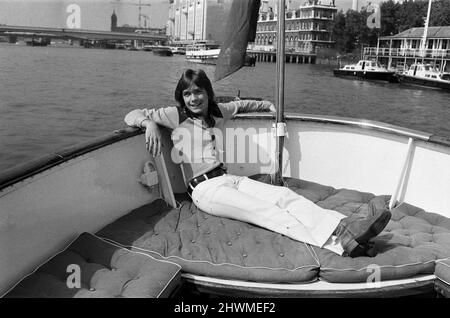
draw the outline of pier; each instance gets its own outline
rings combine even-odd
[[[377,47],[368,47],[364,48],[363,53],[364,58],[369,59],[375,59],[388,66],[388,68],[394,68],[402,71],[406,69],[414,63],[429,63],[435,66],[441,72],[448,72],[450,67],[450,26],[436,26],[427,28],[427,32],[423,27],[412,28],[392,36],[385,36],[378,39]]]
[[[314,54],[299,52],[286,52],[285,57],[285,63],[308,64],[316,64],[316,55]],[[247,50],[247,54],[252,57],[255,57],[257,62],[276,62],[276,51],[267,51]]]
[[[446,49],[427,49],[427,50],[403,48],[383,48],[369,47],[364,49],[363,56],[367,59],[375,59],[388,66],[388,68],[395,68],[402,70],[412,64],[420,62],[425,63],[430,63],[436,66],[441,72],[447,70],[447,65],[450,65],[450,50]]]

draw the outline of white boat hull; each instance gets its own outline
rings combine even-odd
[[[18,280],[54,254],[82,232],[95,232],[111,222],[132,210],[159,197],[159,193],[149,193],[137,181],[141,173],[143,164],[151,158],[144,148],[143,136],[136,133],[125,133],[121,140],[97,147],[84,153],[64,154],[50,162],[15,178],[0,178],[0,243],[0,295],[5,292]],[[450,142],[444,138],[433,141],[428,134],[374,122],[330,117],[287,115],[288,137],[285,144],[283,170],[283,175],[328,185],[338,188],[347,188],[379,194],[392,194],[398,203],[404,201],[450,218]],[[268,156],[267,141],[273,135],[267,128],[271,126],[272,115],[259,115],[245,114],[231,122],[228,127],[254,130],[250,147],[259,144],[262,156]],[[233,163],[230,156],[227,160],[230,173],[245,175],[274,172],[271,165],[262,163]],[[175,166],[167,165],[166,177],[175,192],[183,192],[185,188],[183,180]],[[168,186],[163,183],[163,189],[166,194]]]
[[[212,49],[208,50],[202,50],[186,51],[186,60],[190,62],[206,64],[216,64],[218,58],[220,53],[220,49]]]

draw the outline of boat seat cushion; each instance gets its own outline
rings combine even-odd
[[[169,297],[180,284],[180,265],[155,259],[149,255],[130,251],[101,239],[92,234],[83,233],[64,250],[52,258],[18,283],[5,297],[16,298],[109,298],[113,297],[150,298]]]
[[[450,298],[450,258],[448,259],[438,260],[436,263],[436,267],[435,272],[436,278],[435,287],[436,291],[448,298]]]
[[[294,241],[276,233],[239,221],[213,216],[200,210],[190,201],[186,195],[177,195],[177,200],[181,202],[181,208],[173,209],[160,199],[139,208],[109,225],[97,233],[98,236],[106,238],[135,251],[145,252],[157,258],[168,260],[182,266],[184,272],[201,275],[242,280],[291,282],[289,281],[307,282],[315,280],[319,269],[318,263],[307,244]]]
[[[421,274],[434,274],[435,260],[450,257],[450,219],[423,210],[405,203],[394,209],[392,218],[385,230],[373,241],[374,247],[369,251],[371,256],[354,258],[342,257],[327,250],[308,245],[256,226],[234,220],[212,216],[196,208],[187,196],[177,196],[182,205],[180,209],[169,208],[163,200],[158,200],[137,209],[107,226],[97,234],[134,250],[144,252],[157,258],[169,260],[182,266],[184,272],[214,277],[265,282],[304,282],[321,279],[331,282],[365,282],[369,280],[385,280],[406,278]],[[345,189],[337,189],[311,182],[289,178],[285,178],[288,187],[324,208],[336,210],[346,215],[355,213],[363,215],[368,214],[368,204],[373,201],[377,207],[386,205],[390,197],[386,195],[378,196],[368,193]],[[263,181],[268,179],[262,174],[251,178]]]

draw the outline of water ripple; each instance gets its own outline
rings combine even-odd
[[[147,52],[133,52],[122,50],[108,50],[73,48],[34,48],[23,46],[0,44],[0,113],[0,169],[11,167],[52,151],[94,138],[124,126],[123,117],[130,109],[174,105],[174,89],[183,70],[187,68],[203,68],[212,79],[215,66],[187,63],[183,56],[159,57]],[[369,119],[450,137],[450,93],[431,89],[423,89],[395,84],[351,80],[333,77],[331,67],[322,65],[286,64],[285,107],[287,112],[306,113]],[[257,67],[245,68],[217,83],[213,83],[217,95],[235,95],[260,97],[274,101],[276,90],[275,81],[276,63],[257,63]]]

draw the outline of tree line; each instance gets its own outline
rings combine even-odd
[[[361,48],[363,46],[376,46],[378,36],[385,36],[394,35],[414,27],[423,27],[427,14],[429,0],[421,0],[417,1],[409,0],[399,3],[390,0],[380,3],[381,20],[380,28],[370,29],[367,25],[367,18],[373,13],[367,10],[367,7],[362,7],[360,12],[349,10],[345,13],[342,10],[338,11],[334,19],[333,28],[334,41],[336,42],[336,50],[341,53],[349,53]],[[450,26],[450,0],[434,0],[432,3],[429,26]]]

